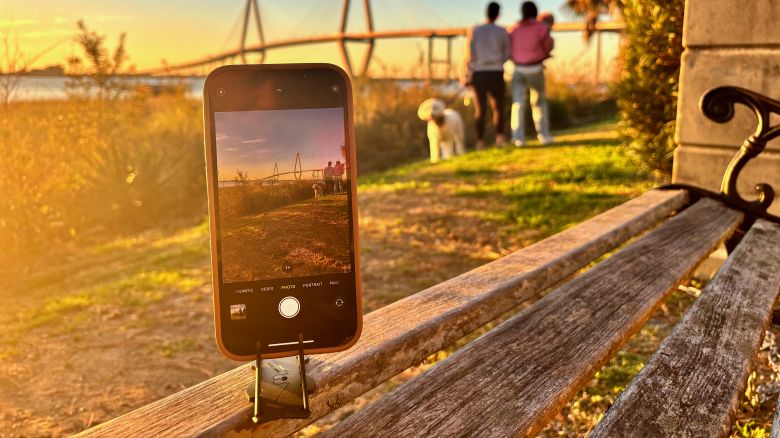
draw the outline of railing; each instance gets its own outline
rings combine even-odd
[[[313,181],[322,181],[323,179],[322,175],[323,171],[322,169],[309,169],[307,170],[300,170],[278,173],[265,177],[256,179],[248,180],[232,179],[234,180],[218,180],[219,184],[225,183],[238,184],[247,183],[245,184],[262,183],[270,181],[274,182]],[[293,179],[279,179],[283,175],[293,175]],[[304,178],[302,174],[312,172],[308,178]]]
[[[369,48],[363,61],[360,75],[366,75],[372,58],[374,41],[380,39],[419,38],[429,38],[428,68],[430,80],[432,75],[431,64],[438,63],[446,63],[448,67],[452,65],[451,43],[453,38],[466,36],[468,27],[441,28],[437,29],[430,28],[384,31],[346,32],[346,27],[342,25],[342,31],[335,33],[312,36],[281,39],[247,46],[243,45],[239,48],[207,56],[197,60],[150,69],[139,72],[139,74],[155,75],[190,70],[214,64],[236,61],[244,62],[246,53],[253,53],[264,54],[270,50],[305,45],[335,42],[339,43],[343,66],[351,75],[355,75],[351,61],[345,47],[347,42],[360,42],[369,44]],[[624,28],[623,22],[598,22],[593,30],[596,34],[597,58],[600,58],[600,32],[621,33]],[[563,22],[554,24],[552,31],[557,32],[582,32],[586,24],[579,22]],[[433,41],[437,38],[447,40],[447,57],[443,60],[437,60],[433,55]],[[446,75],[449,80],[449,67]]]

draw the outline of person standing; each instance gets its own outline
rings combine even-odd
[[[549,131],[549,116],[545,93],[545,82],[543,61],[549,58],[554,45],[554,41],[550,34],[550,28],[542,22],[537,20],[538,9],[532,1],[526,1],[521,6],[521,20],[512,27],[510,31],[511,56],[515,66],[511,83],[512,91],[512,101],[511,119],[512,139],[514,146],[523,146],[525,142],[525,115],[527,110],[526,91],[530,89],[530,102],[533,107],[532,115],[538,139],[543,145],[554,141]]]
[[[477,25],[470,29],[467,35],[465,59],[464,85],[471,85],[476,96],[475,103],[475,114],[477,143],[476,148],[480,149],[484,148],[484,135],[486,122],[487,104],[489,95],[493,116],[493,121],[496,131],[496,143],[502,145],[507,142],[503,133],[505,116],[504,111],[506,86],[504,80],[504,72],[503,65],[510,57],[509,37],[506,29],[495,24],[499,15],[500,5],[494,1],[487,5],[486,17],[486,23]]]
[[[328,161],[327,166],[323,170],[323,174],[326,188],[325,193],[334,193],[334,173],[335,169],[334,168],[331,161]]]
[[[344,166],[341,162],[337,160],[334,169],[334,177],[335,191],[339,193],[343,192],[342,182],[343,176],[345,171]]]

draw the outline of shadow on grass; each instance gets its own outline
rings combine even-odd
[[[464,254],[438,250],[429,246],[425,248],[410,248],[406,253],[397,255],[393,262],[393,275],[405,280],[397,282],[388,282],[383,280],[380,273],[374,273],[368,270],[363,272],[362,279],[364,284],[373,285],[383,285],[380,287],[364,289],[363,304],[363,312],[366,314],[406,297],[427,289],[484,264],[494,261],[496,259],[470,254]],[[364,255],[362,259],[370,259],[372,255]]]
[[[600,162],[596,163],[578,164],[573,166],[552,171],[543,170],[526,172],[523,176],[530,180],[534,180],[557,184],[581,184],[583,183],[596,185],[628,183],[637,179],[637,170],[623,167],[617,167],[609,163]]]
[[[564,135],[576,135],[586,133],[590,133],[594,131],[611,130],[615,129],[617,122],[616,117],[582,125],[554,131],[553,134],[557,136]]]
[[[459,194],[459,196],[488,197],[500,197],[506,205],[502,212],[485,216],[484,219],[502,223],[514,224],[507,232],[518,232],[525,229],[538,229],[542,238],[557,233],[598,213],[618,205],[630,199],[630,195],[601,192],[584,192],[576,190],[534,189],[511,192],[507,192],[499,188]]]
[[[502,172],[496,169],[492,169],[485,166],[468,168],[464,167],[459,167],[454,170],[453,175],[457,177],[484,176],[493,176],[498,175]]]
[[[534,149],[544,149],[560,147],[578,146],[585,147],[612,147],[620,145],[620,140],[616,138],[604,137],[598,137],[600,138],[579,139],[556,141],[546,145],[538,144],[531,144],[527,146],[523,146],[523,148]]]

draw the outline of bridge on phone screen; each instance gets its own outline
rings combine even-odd
[[[335,32],[311,36],[284,38],[266,41],[259,0],[246,0],[241,17],[242,21],[241,34],[238,47],[197,59],[141,71],[140,75],[168,75],[189,74],[202,75],[223,64],[251,63],[248,56],[255,54],[259,56],[254,62],[264,63],[267,52],[277,49],[334,42],[338,44],[342,67],[352,76],[368,76],[374,53],[376,41],[384,39],[402,39],[417,38],[427,39],[428,43],[425,62],[428,80],[440,79],[449,80],[453,77],[454,69],[452,47],[454,39],[467,36],[468,27],[420,28],[392,30],[375,30],[371,0],[362,0],[362,5],[366,30],[357,32],[347,31],[352,0],[342,0],[338,27]],[[623,33],[624,23],[612,21],[590,25],[587,30],[595,35],[596,50],[595,71],[595,82],[599,81],[599,68],[601,64],[601,33]],[[368,46],[360,63],[360,68],[356,69],[352,61],[348,48],[347,43],[361,43]],[[553,25],[553,32],[584,32],[587,25],[581,22],[563,22]],[[258,41],[254,44],[247,44],[249,34],[250,20],[254,22]],[[444,52],[441,56],[435,53],[435,40],[443,40],[447,43]],[[434,70],[437,65],[444,67],[437,77]]]
[[[324,180],[324,169],[319,168],[315,169],[302,169],[301,153],[296,153],[295,163],[292,171],[284,172],[279,172],[278,163],[274,163],[274,167],[273,174],[268,176],[254,179],[219,180],[219,184],[236,184],[247,183],[245,184],[260,183],[290,182],[301,181],[318,182]]]

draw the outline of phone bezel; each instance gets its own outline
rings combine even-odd
[[[208,197],[212,275],[215,333],[218,347],[221,353],[232,360],[240,361],[253,360],[256,355],[237,355],[228,350],[223,342],[220,297],[219,260],[217,253],[219,247],[218,232],[216,228],[216,181],[214,181],[212,169],[215,161],[216,145],[213,140],[212,107],[210,100],[210,91],[216,76],[227,71],[247,71],[251,72],[274,71],[293,71],[323,69],[334,71],[343,79],[347,96],[344,108],[346,123],[345,139],[349,146],[349,163],[351,210],[353,257],[353,268],[355,284],[356,328],[354,335],[346,343],[329,347],[304,349],[304,354],[316,354],[336,352],[348,349],[357,342],[362,332],[362,289],[360,273],[360,259],[358,225],[357,192],[357,175],[352,86],[350,78],[344,70],[332,64],[322,63],[297,63],[295,64],[270,64],[230,65],[222,66],[209,73],[204,84],[204,144],[207,163],[206,170]],[[297,349],[263,354],[264,358],[277,358],[299,354]]]

